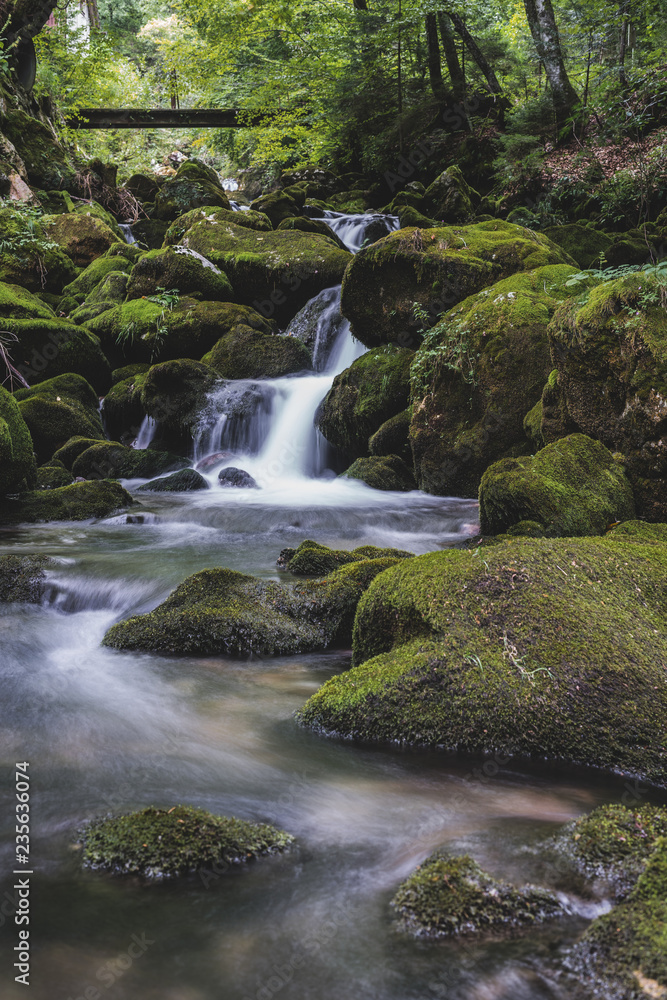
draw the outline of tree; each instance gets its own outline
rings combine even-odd
[[[550,85],[557,127],[560,131],[567,128],[579,104],[579,98],[569,79],[564,62],[558,30],[551,0],[524,0],[526,15],[533,40]]]

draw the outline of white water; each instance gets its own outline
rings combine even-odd
[[[156,430],[156,421],[147,415],[143,420],[136,438],[131,446],[136,449],[145,449],[149,447]]]
[[[127,244],[132,244],[137,243],[133,235],[132,228],[130,224],[119,224],[119,228],[121,231],[125,240]]]
[[[398,217],[389,215],[368,213],[360,214],[346,214],[327,210],[323,219],[353,254],[359,251],[367,238],[367,232],[373,223],[379,230],[385,223],[386,233],[380,232],[369,242],[374,242],[382,236],[398,229],[400,225]]]

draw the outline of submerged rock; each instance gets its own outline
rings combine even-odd
[[[281,655],[311,651],[349,644],[358,599],[375,576],[394,564],[394,559],[372,559],[345,565],[325,579],[289,585],[260,580],[226,569],[209,569],[191,576],[174,591],[166,601],[149,614],[136,616],[113,626],[105,636],[102,644],[120,649],[152,651],[182,655],[224,655],[240,657]]]
[[[228,467],[221,470],[218,475],[218,481],[223,487],[236,488],[259,488],[258,484],[252,476],[244,470],[234,467]]]
[[[71,485],[47,490],[38,490],[22,494],[19,499],[0,502],[0,522],[15,523],[19,522],[28,523],[58,521],[74,521],[104,518],[134,504],[131,495],[117,482],[101,480],[87,482],[76,482]]]
[[[47,556],[27,556],[5,555],[0,557],[0,602],[40,603],[45,590],[45,569],[50,565],[51,561]]]
[[[489,467],[482,477],[480,488],[480,525],[483,534],[497,534],[508,530],[520,522],[529,521],[542,525],[544,534],[552,536],[602,535],[613,522],[629,520],[635,516],[632,489],[623,467],[601,443],[581,434],[573,434],[545,447],[532,457],[502,459]]]
[[[208,482],[199,473],[192,469],[184,469],[162,478],[153,480],[139,487],[138,491],[155,492],[191,492],[210,488]]]
[[[183,875],[214,864],[216,872],[260,856],[282,852],[294,841],[293,836],[270,825],[249,822],[232,817],[222,817],[194,807],[178,805],[169,809],[149,808],[130,814],[93,821],[82,830],[84,867],[120,874],[137,874],[155,878]]]
[[[400,924],[402,929],[419,936],[436,937],[449,937],[530,926],[562,914],[562,907],[555,895],[546,889],[530,886],[520,888],[498,881],[485,871],[468,855],[453,857],[435,853],[418,867],[414,873],[401,884],[390,904],[400,913]]]
[[[613,534],[603,538],[558,539],[515,539],[472,551],[451,549],[403,560],[376,579],[360,602],[355,622],[353,648],[354,669],[332,678],[308,701],[300,716],[307,725],[365,739],[440,746],[455,750],[567,760],[633,773],[665,786],[665,756],[667,752],[667,626],[661,585],[667,566],[667,545]]]

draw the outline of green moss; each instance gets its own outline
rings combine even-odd
[[[90,447],[99,443],[99,439],[86,437],[79,435],[74,435],[61,447],[54,453],[51,465],[54,462],[61,462],[67,470],[71,470],[74,460],[81,454]]]
[[[576,971],[587,985],[606,996],[620,997],[629,1000],[642,1000],[647,997],[660,998],[667,994],[667,838],[657,842],[655,851],[632,892],[609,913],[595,919],[568,958],[568,965]]]
[[[2,132],[12,143],[23,160],[27,169],[30,183],[39,188],[58,190],[72,185],[75,177],[75,169],[62,146],[58,142],[48,127],[40,120],[33,117],[18,109],[6,109],[3,116]]]
[[[209,206],[230,209],[229,201],[226,194],[220,185],[203,178],[192,176],[178,175],[169,179],[160,187],[155,199],[155,218],[162,221],[172,221],[184,214],[203,206]]]
[[[667,442],[663,433],[664,411],[667,399],[667,313],[662,304],[664,288],[654,276],[636,273],[623,278],[601,283],[587,291],[576,300],[562,305],[551,322],[549,332],[553,360],[558,370],[558,387],[570,419],[581,431],[599,439],[611,450],[621,452],[634,489],[638,516],[650,521],[667,520],[667,502],[664,489],[664,470],[667,459]]]
[[[276,228],[281,231],[284,230],[297,230],[302,232],[318,234],[326,237],[336,244],[342,250],[347,251],[347,248],[342,241],[322,219],[313,219],[305,217],[290,217],[282,220]]]
[[[147,372],[151,369],[149,365],[133,366],[144,370],[117,382],[104,397],[102,409],[104,424],[107,434],[111,439],[130,444],[134,441],[139,431],[143,419],[147,415],[141,395]]]
[[[479,202],[480,196],[467,182],[460,168],[455,165],[449,167],[439,175],[427,189],[424,198],[424,204],[434,217],[443,223],[452,224],[462,223],[471,219],[474,214],[475,207]]]
[[[416,484],[412,471],[398,455],[389,455],[358,458],[343,474],[345,478],[357,479],[362,481],[372,488],[377,490],[406,492],[416,489]]]
[[[305,344],[293,337],[274,336],[255,330],[243,324],[239,324],[216,343],[213,348],[202,357],[202,362],[212,367],[219,375],[229,379],[262,378],[276,378],[302,371],[312,370],[311,354]]]
[[[592,227],[574,223],[549,227],[542,231],[546,236],[563,249],[573,258],[582,269],[592,268],[599,265],[601,254],[603,259],[614,241],[606,233],[598,231]],[[602,266],[608,266],[604,259]]]
[[[210,488],[206,479],[193,469],[185,468],[168,476],[154,480],[139,487],[137,491],[156,492],[191,492]]]
[[[205,216],[195,220],[182,236],[181,244],[203,255],[228,275],[239,301],[251,305],[265,316],[283,324],[293,317],[304,305],[320,291],[340,283],[346,267],[352,259],[351,254],[338,248],[328,237],[294,230],[261,232],[242,226],[235,218],[233,222]]]
[[[261,232],[267,232],[272,230],[272,224],[266,215],[254,211],[236,212],[230,209],[212,208],[193,210],[181,216],[170,225],[164,237],[164,246],[174,246],[180,243],[187,232],[197,223],[205,220],[211,224],[216,223],[229,223],[233,225],[251,229]]]
[[[363,546],[350,551],[333,549],[310,540],[304,540],[297,549],[283,550],[277,564],[294,575],[322,576],[334,571],[343,565],[368,559],[401,558],[410,558],[413,553],[398,549]]]
[[[49,319],[5,319],[3,325],[7,331],[15,335],[18,340],[9,347],[14,363],[27,382],[32,385],[69,373],[74,373],[84,378],[102,394],[110,386],[111,374],[108,362],[101,348],[99,339],[89,331],[53,317]]]
[[[135,813],[93,821],[82,830],[84,867],[110,871],[116,874],[139,874],[149,877],[160,877],[182,875],[210,865],[235,865],[257,857],[283,851],[293,842],[292,836],[267,824],[258,824],[234,818],[216,816],[201,809],[180,805],[168,809],[148,808]]]
[[[161,250],[154,250],[144,255],[133,269],[127,289],[127,300],[154,295],[160,287],[164,289],[177,289],[182,296],[198,293],[204,300],[229,302],[234,300],[234,293],[227,276],[214,266],[208,266],[198,257],[189,253],[185,248],[169,247]]]
[[[108,273],[121,271],[129,275],[137,258],[136,250],[133,256],[113,252],[116,248],[112,247],[110,251],[93,261],[68,285],[63,290],[63,298],[69,300],[73,299],[80,305],[85,299],[103,280]],[[118,245],[119,250],[126,245]],[[133,247],[127,246],[128,251]]]
[[[483,870],[469,855],[449,857],[436,853],[422,863],[410,877],[402,883],[391,903],[400,912],[402,929],[421,936],[445,937],[530,926],[562,913],[562,908],[554,894],[546,890],[533,887],[516,888],[495,879]]]
[[[530,443],[533,450],[537,451],[545,445],[541,429],[543,413],[543,405],[541,397],[528,412],[524,418],[523,423],[523,430]]]
[[[384,422],[370,438],[368,443],[370,454],[374,456],[397,455],[411,464],[412,460],[412,454],[409,442],[409,431],[411,419],[411,409],[407,408]]]
[[[53,464],[43,465],[37,469],[36,477],[36,489],[52,489],[70,485],[74,479],[61,462],[59,465]]]
[[[20,286],[34,293],[60,293],[63,286],[72,281],[76,274],[76,267],[70,259],[45,231],[39,217],[24,208],[7,207],[0,210],[0,228],[3,237],[0,246],[0,281]]]
[[[86,298],[84,303],[70,313],[70,320],[79,325],[84,324],[125,301],[128,283],[128,275],[122,271],[110,271]]]
[[[207,405],[208,395],[214,388],[222,384],[216,372],[206,364],[188,360],[173,360],[152,366],[147,374],[135,380],[135,386],[141,381],[141,406],[143,411],[155,420],[159,428],[159,441],[164,446],[188,453],[202,412]]]
[[[92,445],[79,454],[72,462],[72,476],[93,480],[98,479],[118,479],[151,478],[175,470],[186,468],[189,464],[187,460],[168,452],[146,449],[133,449],[114,442],[103,441]]]
[[[92,482],[78,483],[50,490],[40,490],[23,494],[18,500],[0,503],[0,521],[14,523],[19,522],[28,523],[58,521],[75,521],[102,518],[109,516],[134,503],[131,496],[116,482],[100,480]]]
[[[283,191],[263,195],[251,203],[251,210],[262,213],[270,219],[275,230],[283,220],[300,215],[300,207],[291,195]],[[304,200],[300,199],[302,204]]]
[[[24,288],[19,286],[0,282],[0,317],[4,318],[9,317],[20,319],[53,319],[53,311],[48,305]]]
[[[548,324],[559,303],[573,292],[566,284],[574,270],[563,264],[517,273],[467,298],[448,312],[426,333],[411,368],[412,419],[410,437],[420,489],[441,495],[476,496],[484,469],[500,458],[520,454],[528,449],[523,423],[526,412],[539,401],[544,384],[552,368],[547,331]]]
[[[27,603],[40,603],[45,590],[46,569],[52,561],[46,556],[31,556],[3,555],[0,559],[0,603],[18,602]]]
[[[307,725],[366,739],[433,745],[463,751],[567,760],[634,773],[664,786],[667,749],[667,685],[664,668],[667,646],[663,580],[667,565],[667,546],[611,536],[602,538],[509,540],[480,551],[447,550],[401,561],[376,579],[358,605],[352,651],[357,667],[328,681],[308,702],[300,716]]]
[[[62,250],[77,267],[86,268],[92,261],[101,256],[115,243],[120,239],[105,222],[93,215],[85,214],[69,213],[63,215],[42,217],[42,225],[48,237],[59,245]]]
[[[104,436],[99,410],[98,397],[90,385],[79,375],[69,374],[58,376],[26,389],[19,390],[15,393],[21,414],[27,425],[39,460],[46,461],[74,435],[102,440]]]
[[[370,351],[360,357],[347,369],[335,378],[331,389],[320,406],[316,419],[319,428],[329,442],[337,448],[345,462],[367,455],[369,437],[377,431],[385,421],[405,409],[409,394],[409,374],[413,353],[406,349],[388,345]]]
[[[280,655],[318,650],[330,646],[349,644],[356,606],[361,595],[376,575],[396,561],[391,559],[372,559],[345,565],[324,579],[289,585],[266,582],[226,569],[209,569],[191,576],[175,590],[166,601],[149,614],[133,617],[112,627],[104,637],[104,645],[120,649],[145,650],[182,655],[225,655],[243,657],[254,655]]]
[[[438,316],[481,289],[516,273],[556,264],[574,265],[568,255],[544,236],[504,222],[492,221],[457,227],[441,227],[424,231],[418,228],[406,228],[390,234],[357,254],[345,275],[342,292],[342,312],[351,320],[354,334],[369,348],[389,341],[416,348],[421,340],[425,313],[430,327]]]
[[[142,375],[149,371],[151,366],[146,363],[138,363],[125,366],[112,371],[112,387],[128,379],[136,377],[138,375]]]
[[[34,478],[35,464],[33,452],[33,445],[30,432],[16,400],[4,387],[0,386],[0,496],[18,491],[26,481]]]
[[[612,522],[626,520],[635,516],[632,490],[624,471],[604,445],[581,434],[573,434],[547,446],[532,457],[502,460],[492,465],[483,475],[480,487],[480,525],[483,534],[497,534],[524,520],[534,521],[544,525],[545,534],[568,536],[603,534]]]
[[[629,520],[621,523],[613,527],[611,534],[614,537],[625,536],[633,538],[643,542],[667,542],[667,524],[661,523],[649,523],[639,520]]]

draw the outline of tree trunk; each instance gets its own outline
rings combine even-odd
[[[449,17],[446,13],[441,12],[437,16],[440,36],[455,99],[460,102],[465,101],[465,78],[463,74]]]
[[[368,11],[367,0],[353,0],[353,5],[356,10],[364,11]]]
[[[559,130],[563,129],[571,119],[580,99],[570,81],[565,68],[559,37],[551,0],[524,0],[524,6],[532,37],[550,85],[557,126]]]
[[[463,40],[470,54],[484,76],[491,93],[498,96],[502,95],[502,90],[498,80],[492,68],[481,51],[475,40],[468,30],[462,18],[454,11],[447,8],[446,12],[451,19],[457,32]]]
[[[448,95],[443,80],[436,18],[436,14],[430,13],[425,16],[425,21],[428,57],[428,69],[431,88],[434,96],[441,105],[445,105],[448,101]]]
[[[619,13],[621,17],[621,24],[619,40],[619,70],[618,68],[619,81],[624,91],[629,88],[629,83],[625,69],[625,61],[627,49],[627,40],[630,23],[627,14],[627,0],[619,5]]]

